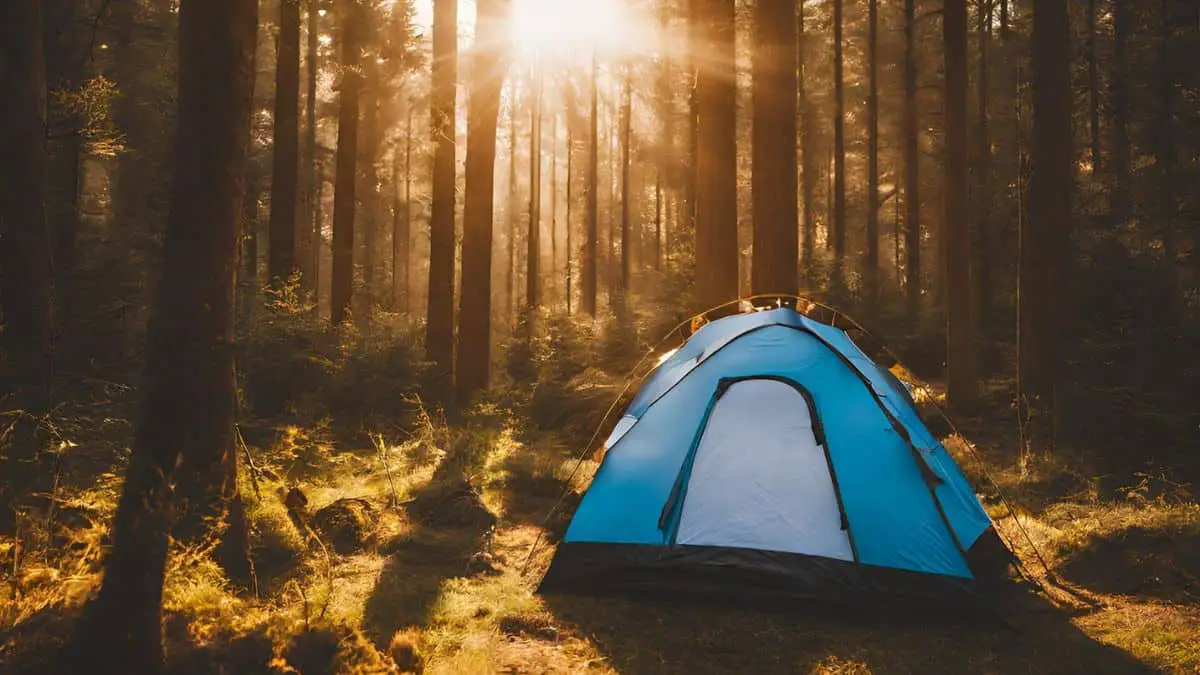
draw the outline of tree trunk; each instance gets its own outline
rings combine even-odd
[[[517,112],[517,89],[514,81],[510,91],[509,118],[509,156],[508,193],[507,208],[508,214],[506,282],[507,316],[510,322],[515,321],[516,295],[515,277],[516,273],[516,242],[518,227],[518,213],[516,116]]]
[[[590,87],[589,149],[588,163],[586,205],[586,228],[585,241],[581,258],[581,300],[583,312],[595,318],[597,311],[597,293],[598,277],[597,262],[598,234],[599,144],[598,129],[599,123],[598,104],[599,100],[597,83],[598,71],[596,59],[593,55],[591,66]]]
[[[552,116],[551,135],[551,166],[549,186],[550,192],[550,228],[551,252],[549,274],[552,303],[557,294],[558,264],[558,221],[557,217],[558,175],[558,115],[556,111]]]
[[[878,156],[879,140],[878,117],[878,48],[877,43],[878,21],[878,0],[868,0],[868,90],[867,113],[868,135],[868,174],[866,236],[867,254],[865,276],[868,298],[871,303],[875,302],[878,296],[879,256],[879,183]]]
[[[631,213],[630,204],[631,194],[630,183],[631,167],[630,156],[632,132],[632,71],[626,66],[623,81],[622,101],[620,113],[621,193],[620,265],[620,306],[623,310],[627,304],[631,278],[632,254],[631,249]]]
[[[317,113],[317,84],[320,67],[318,48],[320,26],[318,0],[308,0],[308,22],[306,40],[306,85],[305,130],[301,172],[302,202],[303,206],[296,254],[300,257],[299,267],[302,271],[302,287],[311,292],[315,301],[317,294],[321,236],[317,214],[320,209],[318,204],[316,142],[318,122]]]
[[[685,66],[687,77],[687,143],[685,163],[684,190],[685,209],[683,218],[694,237],[697,224],[699,169],[699,107],[698,89],[700,68],[698,55],[704,43],[705,32],[701,6],[702,0],[685,0],[687,7],[687,47],[685,51],[687,60]]]
[[[812,127],[815,123],[815,116],[809,104],[806,88],[806,65],[804,17],[804,2],[799,2],[796,7],[797,35],[797,86],[799,111],[801,118],[800,138],[801,142],[801,181],[803,212],[801,255],[800,264],[807,284],[816,284],[813,273],[815,233],[816,232],[814,199],[817,174],[813,144]]]
[[[905,0],[905,20],[904,24],[905,44],[904,69],[905,97],[903,121],[904,134],[905,194],[905,244],[906,262],[905,279],[909,318],[917,320],[921,294],[921,250],[919,154],[916,48],[916,23],[915,0]]]
[[[541,305],[540,288],[540,263],[541,249],[540,245],[541,223],[541,158],[542,134],[541,121],[542,95],[541,68],[540,64],[535,64],[533,70],[533,99],[531,109],[531,131],[529,177],[530,187],[526,269],[526,307],[531,310],[535,310]]]
[[[361,244],[361,302],[356,304],[361,308],[356,317],[361,325],[366,325],[377,299],[378,262],[376,253],[379,237],[379,215],[381,211],[376,161],[381,144],[379,136],[379,121],[381,74],[376,58],[371,56],[364,65],[364,85],[361,111],[363,131],[359,148],[362,184],[358,191],[361,208],[358,213]]]
[[[752,160],[753,252],[751,290],[753,294],[796,294],[798,290],[798,240],[796,142],[796,34],[795,3],[788,0],[759,0],[754,13]]]
[[[29,387],[36,400],[48,393],[51,371],[52,280],[50,238],[47,231],[44,175],[46,164],[46,123],[45,114],[46,92],[40,0],[15,0],[5,10],[5,19],[0,22],[0,86],[5,94],[0,99],[0,269],[0,302],[3,308],[4,330],[0,333],[15,382]]]
[[[503,73],[499,50],[503,33],[503,0],[480,0],[477,6],[477,33],[469,108],[465,184],[462,266],[462,286],[458,338],[457,397],[459,405],[466,405],[473,394],[488,387],[491,359],[491,275],[496,138]]]
[[[1062,370],[1060,291],[1066,273],[1070,226],[1072,184],[1070,58],[1068,11],[1064,3],[1039,3],[1034,7],[1033,28],[1033,138],[1029,192],[1029,218],[1021,222],[1018,290],[1018,390],[1023,406],[1049,414],[1048,426],[1033,425],[1034,434],[1053,444],[1057,401],[1057,388]]]
[[[1161,0],[1161,19],[1158,64],[1159,119],[1156,137],[1156,164],[1159,168],[1160,180],[1160,213],[1159,218],[1164,258],[1164,272],[1172,308],[1178,299],[1178,276],[1176,270],[1177,256],[1174,238],[1175,222],[1178,216],[1178,206],[1175,195],[1176,157],[1173,105],[1173,93],[1177,85],[1170,50],[1170,40],[1173,29],[1170,0]]]
[[[300,0],[280,0],[280,28],[278,40],[275,91],[273,146],[273,160],[268,255],[268,278],[271,283],[281,287],[291,277],[295,267],[298,184],[298,148],[299,138],[298,115],[300,63]]]
[[[846,241],[846,201],[844,117],[843,46],[843,0],[833,0],[834,94],[835,98],[834,125],[834,155],[832,241],[836,270],[841,270],[844,260]]]
[[[989,71],[989,52],[993,14],[993,0],[981,0],[977,38],[979,46],[980,59],[977,85],[978,107],[977,146],[974,171],[976,203],[975,218],[976,243],[973,247],[975,310],[972,314],[976,327],[974,332],[977,338],[987,334],[993,311],[991,270],[993,227],[991,220],[991,139],[989,133]]]
[[[1093,177],[1098,176],[1101,167],[1100,130],[1100,115],[1098,69],[1096,48],[1097,16],[1096,0],[1088,0],[1087,10],[1087,54],[1089,94],[1090,141],[1091,153],[1091,172]]]
[[[342,61],[342,75],[339,110],[333,221],[331,296],[331,321],[335,326],[343,323],[349,316],[352,302],[358,142],[360,96],[362,87],[360,65],[362,7],[357,0],[343,0]]]
[[[701,8],[699,17],[703,24],[704,50],[710,61],[697,75],[697,202],[696,247],[697,251],[696,296],[701,308],[707,308],[739,298],[737,220],[736,104],[734,32],[734,0],[696,0]]]
[[[1113,52],[1114,66],[1111,85],[1112,95],[1112,118],[1111,155],[1113,166],[1114,180],[1109,207],[1114,227],[1120,228],[1129,220],[1131,205],[1130,199],[1131,169],[1130,148],[1128,128],[1130,97],[1130,67],[1127,43],[1132,27],[1131,0],[1113,0],[1114,32]]]
[[[175,176],[164,249],[164,264],[149,334],[143,389],[143,408],[134,443],[134,450],[114,525],[113,549],[107,560],[105,579],[84,633],[90,669],[105,672],[157,673],[162,662],[161,599],[173,506],[180,505],[197,529],[206,516],[221,516],[236,493],[236,457],[233,428],[236,408],[233,339],[233,276],[249,138],[258,6],[254,0],[183,0],[180,11],[180,65],[178,130],[175,145]]]
[[[453,374],[454,319],[455,231],[456,135],[455,131],[457,71],[457,0],[434,0],[432,37],[431,136],[434,145],[430,225],[430,260],[429,264],[426,345],[427,358],[434,364],[434,375],[443,394],[451,393]]]
[[[574,134],[576,125],[577,109],[573,86],[569,86],[566,94],[567,102],[566,192],[565,233],[566,258],[565,263],[565,290],[566,312],[569,317],[572,311],[572,291],[574,251],[573,246],[572,227],[573,223],[572,218],[574,167],[573,158],[575,153]]]
[[[947,397],[950,404],[960,410],[973,404],[978,393],[976,352],[973,338],[971,264],[972,252],[968,202],[969,179],[968,146],[967,0],[947,0],[944,5],[943,22],[943,36],[945,63],[944,121],[945,125],[944,201],[944,217],[945,257],[942,263],[947,285]]]
[[[411,208],[411,165],[412,101],[409,97],[404,100],[405,110],[405,131],[403,151],[403,199],[401,203],[399,182],[394,187],[395,191],[393,213],[393,263],[392,267],[393,293],[392,309],[405,314],[409,313],[409,268],[412,213]],[[394,177],[399,170],[399,162],[394,159]],[[400,148],[396,147],[395,154],[400,155]]]

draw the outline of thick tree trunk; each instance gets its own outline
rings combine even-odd
[[[597,80],[598,72],[596,57],[592,57],[590,85],[589,148],[587,178],[586,211],[586,226],[585,241],[581,257],[581,296],[582,310],[591,317],[597,316],[597,290],[598,280],[597,259],[598,239],[599,139],[598,132],[599,120],[598,105],[599,101]]]
[[[796,142],[796,34],[795,3],[788,0],[759,0],[754,16],[752,161],[753,251],[751,290],[754,294],[794,294],[798,292],[798,240]]]
[[[968,147],[967,0],[947,0],[944,6],[943,29],[946,87],[944,101],[945,142],[944,185],[944,217],[945,257],[942,264],[947,284],[947,398],[951,405],[961,410],[973,404],[978,393],[976,351],[973,338],[971,265],[972,251],[968,204],[969,176]]]
[[[462,267],[462,286],[458,338],[457,397],[460,405],[466,405],[473,394],[488,387],[491,358],[491,275],[496,138],[503,73],[499,47],[503,32],[502,20],[503,0],[480,0],[477,6],[477,31],[469,106],[465,185]]]
[[[844,91],[843,70],[843,0],[833,0],[834,98],[834,159],[833,192],[832,243],[836,269],[841,270],[844,260],[846,241],[846,204]]]
[[[298,116],[300,65],[300,0],[280,0],[280,26],[277,53],[273,142],[273,163],[269,223],[268,278],[272,284],[283,285],[292,275],[295,268],[298,185],[298,151],[299,137]]]
[[[735,16],[733,0],[697,0],[701,9],[699,18],[703,23],[704,51],[710,60],[697,76],[696,92],[698,113],[696,247],[697,251],[696,298],[701,308],[707,308],[736,299],[739,295],[738,271],[737,208],[736,101],[734,33]]]
[[[457,72],[457,0],[434,0],[432,42],[431,138],[434,144],[430,225],[430,260],[429,264],[426,345],[427,358],[434,363],[434,375],[443,393],[449,394],[453,379],[455,240],[455,155],[456,135],[455,131]]]
[[[541,177],[542,127],[541,123],[542,89],[540,64],[535,64],[533,74],[533,97],[530,115],[531,130],[529,176],[530,188],[526,264],[526,291],[525,304],[528,309],[536,310],[541,304],[540,286],[541,228]]]
[[[0,23],[0,110],[0,269],[0,302],[3,308],[4,328],[0,335],[15,382],[28,386],[37,399],[48,393],[51,376],[52,290],[50,238],[47,231],[44,176],[46,164],[45,73],[43,54],[41,2],[37,0],[15,0],[5,9],[5,18]]]
[[[1173,26],[1170,0],[1161,0],[1160,10],[1161,16],[1158,62],[1158,76],[1159,117],[1156,139],[1156,164],[1159,168],[1160,180],[1159,194],[1160,198],[1159,217],[1164,258],[1164,274],[1172,307],[1178,297],[1177,255],[1174,237],[1175,223],[1178,215],[1175,187],[1177,157],[1175,145],[1173,93],[1176,87],[1176,77],[1170,51],[1170,42]]]
[[[1111,154],[1114,176],[1114,182],[1110,196],[1110,214],[1115,227],[1122,227],[1130,217],[1131,161],[1128,129],[1130,98],[1130,67],[1128,49],[1128,38],[1132,29],[1131,0],[1113,0],[1114,32],[1113,52],[1114,66],[1111,85],[1112,95],[1112,117]]]
[[[362,9],[357,0],[343,0],[342,11],[342,66],[334,190],[331,295],[331,322],[335,325],[341,324],[349,317],[352,303],[354,255],[359,114],[361,87],[360,56]]]
[[[903,120],[904,136],[905,194],[905,247],[906,259],[905,280],[909,317],[914,320],[918,317],[921,293],[921,248],[919,154],[916,48],[916,23],[915,0],[905,0],[905,20],[904,24],[905,44],[904,69],[905,97]]]
[[[1023,408],[1036,409],[1048,414],[1048,426],[1033,424],[1033,434],[1053,443],[1057,403],[1057,389],[1062,371],[1060,292],[1066,273],[1070,226],[1072,181],[1070,60],[1068,10],[1064,3],[1039,3],[1034,7],[1033,28],[1033,141],[1029,187],[1029,218],[1022,222],[1018,290],[1018,386]]]
[[[157,673],[162,662],[161,597],[173,506],[183,506],[188,522],[198,531],[205,516],[220,516],[236,494],[234,424],[236,405],[233,353],[233,284],[252,102],[257,5],[253,0],[184,0],[180,10],[180,68],[178,132],[175,144],[175,177],[164,250],[163,272],[150,329],[143,392],[143,408],[134,444],[134,451],[114,525],[114,540],[103,584],[84,633],[90,669],[100,672]]]
[[[878,151],[879,145],[878,112],[878,47],[877,43],[878,21],[878,0],[868,0],[868,90],[867,113],[868,135],[868,182],[867,195],[866,246],[867,250],[865,276],[868,298],[873,303],[878,296],[879,256],[879,188]]]
[[[815,219],[816,210],[814,201],[817,172],[814,149],[812,145],[815,137],[811,130],[815,122],[815,116],[809,104],[806,88],[806,68],[807,56],[805,52],[806,42],[804,24],[804,2],[797,4],[796,13],[797,31],[797,80],[798,106],[801,119],[800,139],[801,150],[801,185],[803,210],[802,237],[800,264],[807,284],[814,284],[813,269],[816,226]]]

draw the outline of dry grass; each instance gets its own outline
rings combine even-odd
[[[258,466],[270,474],[259,477],[260,498],[244,483],[263,596],[236,592],[211,558],[174,549],[164,599],[170,660],[177,672],[424,673],[806,673],[829,674],[956,672],[1007,673],[1067,673],[1200,672],[1200,616],[1190,576],[1198,570],[1192,554],[1200,537],[1200,507],[1175,490],[1139,487],[1119,500],[1103,500],[1071,460],[1043,459],[990,472],[1017,504],[1019,522],[1052,568],[1061,586],[1047,584],[1049,597],[1024,598],[1005,616],[1013,627],[965,626],[913,617],[891,622],[809,609],[783,614],[684,601],[538,596],[532,590],[553,553],[554,543],[597,464],[588,460],[569,482],[580,448],[552,432],[536,431],[514,414],[484,404],[456,429],[422,411],[411,428],[385,433],[381,446],[349,445],[323,425],[271,429],[250,445]],[[59,526],[26,540],[68,544],[26,553],[17,579],[4,584],[0,604],[0,661],[26,664],[27,672],[53,672],[52,652],[62,646],[69,620],[96,584],[99,555],[119,485],[119,464],[94,481],[63,485]],[[311,509],[344,497],[366,497],[380,509],[369,549],[340,556],[295,527],[282,503],[284,490],[298,486],[307,492]],[[403,507],[389,508],[393,493],[402,504],[438,488],[430,482],[448,479],[447,457],[482,490],[481,502],[500,521],[493,531],[479,523],[436,525],[411,518]],[[1031,571],[1038,571],[1033,551],[994,494],[983,492],[985,501]],[[566,502],[545,533],[541,521],[566,487]],[[10,562],[15,540],[0,536],[0,558]],[[959,457],[973,455],[960,437],[947,443]],[[542,543],[521,575],[535,539]]]

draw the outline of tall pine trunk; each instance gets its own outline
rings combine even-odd
[[[353,282],[354,224],[355,226],[359,114],[361,85],[360,56],[362,9],[357,0],[342,0],[342,77],[340,93],[334,191],[331,287],[331,322],[337,326],[347,319],[351,309]]]
[[[844,0],[833,0],[834,98],[834,153],[832,240],[833,252],[835,260],[835,270],[840,273],[843,265],[846,245],[846,187],[845,164],[845,134],[843,58],[843,8]]]
[[[903,111],[905,184],[904,196],[905,206],[905,251],[906,255],[905,282],[909,318],[916,320],[919,312],[921,292],[921,234],[920,215],[919,144],[916,51],[916,23],[915,0],[905,0],[905,12],[904,31],[905,39],[904,76],[905,98]]]
[[[427,357],[434,365],[434,375],[444,396],[451,393],[453,374],[455,243],[455,155],[456,135],[455,131],[457,70],[457,0],[433,0],[432,69],[430,131],[434,146],[430,225],[430,259],[429,263],[426,344]]]
[[[1100,113],[1098,67],[1096,44],[1097,40],[1097,15],[1096,0],[1088,0],[1087,9],[1087,55],[1088,77],[1090,145],[1091,153],[1091,172],[1093,177],[1098,176],[1101,165]]]
[[[630,185],[631,165],[630,156],[632,133],[632,71],[626,66],[623,81],[620,118],[621,206],[620,251],[620,263],[619,306],[624,309],[627,301],[630,287],[632,259],[631,242],[631,210],[630,200],[632,195]]]
[[[879,150],[878,107],[878,0],[868,0],[868,89],[867,112],[868,138],[868,169],[866,237],[867,257],[865,267],[865,278],[869,302],[877,300],[879,269],[879,183],[878,154]]]
[[[404,103],[405,107],[405,125],[403,155],[403,202],[397,194],[393,212],[393,310],[406,314],[410,311],[409,287],[410,269],[410,249],[412,214],[411,187],[411,163],[413,106],[411,98],[406,98]],[[395,188],[399,193],[400,188],[398,184]],[[399,147],[395,151],[399,155]]]
[[[531,130],[529,176],[530,187],[526,267],[526,307],[532,311],[541,305],[540,291],[541,223],[541,163],[542,130],[541,126],[542,98],[541,65],[535,64],[533,70],[533,91],[530,115]]]
[[[280,23],[276,64],[273,145],[273,158],[268,247],[268,278],[271,283],[280,285],[287,282],[295,268],[298,185],[298,173],[300,57],[300,0],[280,0]]]
[[[976,352],[973,338],[971,264],[972,250],[968,203],[969,178],[968,145],[967,0],[947,0],[944,5],[943,22],[943,37],[945,61],[945,82],[944,111],[945,137],[944,190],[943,194],[944,216],[945,257],[942,264],[946,280],[947,306],[947,399],[952,406],[961,410],[973,403],[977,393],[977,375]]]
[[[472,73],[472,90],[469,101],[467,151],[466,155],[461,297],[456,393],[459,405],[465,405],[472,395],[488,386],[491,358],[491,275],[496,138],[503,73],[499,50],[503,0],[479,0],[477,7],[477,36]]]
[[[586,225],[585,240],[581,256],[581,296],[582,310],[591,317],[596,316],[597,310],[598,273],[597,264],[598,235],[599,143],[598,128],[599,124],[598,68],[595,56],[593,56],[589,81],[590,92],[589,143],[586,200]]]
[[[815,190],[817,174],[813,144],[814,138],[811,127],[815,124],[814,114],[810,106],[806,89],[806,67],[807,57],[805,49],[806,43],[804,23],[805,17],[804,2],[799,2],[796,7],[797,63],[797,80],[798,106],[801,119],[800,139],[801,151],[800,165],[803,217],[800,265],[807,284],[814,284],[813,269],[816,226],[815,221]]]
[[[180,11],[180,71],[174,181],[164,248],[164,263],[149,333],[142,393],[143,403],[131,460],[114,524],[113,547],[107,560],[104,581],[82,635],[89,646],[87,668],[100,672],[158,673],[162,662],[161,602],[170,528],[176,506],[185,508],[189,520],[198,525],[206,515],[220,517],[236,494],[236,459],[234,427],[236,404],[233,352],[233,284],[250,129],[257,11],[255,0],[183,0]]]
[[[1029,192],[1029,218],[1021,222],[1018,291],[1018,388],[1023,407],[1043,412],[1045,424],[1034,423],[1028,427],[1038,439],[1053,444],[1056,421],[1058,387],[1062,372],[1063,354],[1061,344],[1060,288],[1065,277],[1070,231],[1072,181],[1070,59],[1068,11],[1065,2],[1036,4],[1033,19],[1033,136]]]
[[[1128,129],[1130,98],[1130,66],[1128,50],[1128,38],[1132,29],[1131,0],[1113,0],[1114,34],[1113,50],[1114,66],[1112,76],[1112,129],[1110,154],[1112,159],[1114,178],[1109,207],[1114,227],[1121,228],[1130,217],[1131,161]]]
[[[794,294],[798,292],[798,240],[796,142],[796,36],[795,3],[790,0],[759,0],[754,16],[752,161],[753,251],[751,290],[754,294]]]
[[[36,398],[48,392],[51,369],[51,351],[52,291],[50,238],[47,231],[44,174],[46,165],[45,72],[43,53],[41,0],[16,0],[5,7],[5,18],[0,23],[0,86],[4,93],[0,98],[0,269],[0,302],[3,308],[4,328],[0,335],[15,381],[30,387]]]
[[[975,280],[976,310],[973,316],[981,334],[985,334],[992,315],[991,244],[993,239],[991,217],[991,139],[989,133],[989,71],[989,51],[993,13],[993,0],[981,0],[977,37],[979,48],[979,69],[977,85],[978,114],[975,166],[972,172],[975,178],[976,207],[975,220],[977,238],[973,260],[977,263],[973,271]]]
[[[301,256],[299,266],[302,271],[303,287],[313,293],[314,303],[318,295],[318,275],[321,245],[321,233],[317,215],[320,211],[317,177],[316,139],[318,123],[317,112],[317,85],[320,66],[318,49],[320,25],[319,9],[317,0],[308,0],[306,47],[306,68],[305,129],[301,171],[302,203],[300,230],[296,254]]]
[[[516,242],[518,227],[518,212],[516,119],[517,111],[517,88],[514,82],[510,90],[508,129],[509,135],[509,161],[507,206],[508,226],[506,238],[507,252],[507,261],[505,277],[507,310],[506,315],[510,322],[514,320],[516,304],[515,278],[516,274]]]
[[[709,56],[697,75],[697,131],[696,298],[703,310],[735,299],[739,296],[738,270],[736,116],[735,51],[735,12],[733,0],[697,0],[705,52]]]
[[[379,130],[380,94],[381,76],[379,66],[374,56],[369,56],[364,65],[364,84],[361,111],[363,130],[359,145],[361,186],[358,192],[360,206],[357,231],[361,242],[361,295],[356,318],[362,326],[368,321],[376,301],[378,270],[377,250],[379,234],[380,197],[378,187],[378,173],[376,162],[380,145]]]

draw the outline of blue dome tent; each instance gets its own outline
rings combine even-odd
[[[747,597],[838,599],[893,597],[970,603],[985,581],[1001,577],[1012,558],[974,492],[947,451],[923,424],[908,390],[896,377],[873,361],[842,330],[781,306],[719,318],[701,327],[649,375],[607,439],[604,459],[573,517],[538,590],[542,593],[679,590]]]

